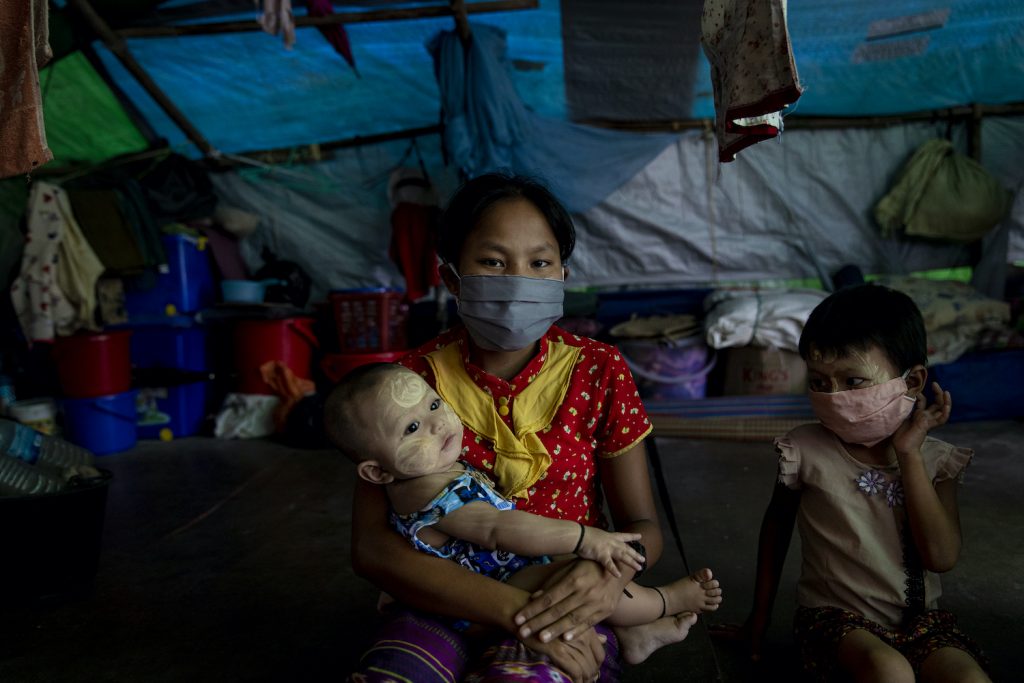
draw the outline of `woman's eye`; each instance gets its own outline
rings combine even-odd
[[[819,379],[815,379],[811,378],[808,383],[809,388],[813,391],[826,391],[826,384],[823,380]]]
[[[440,406],[442,401],[438,398],[433,401],[430,406],[430,410],[432,411],[437,410]]]
[[[420,424],[418,420],[408,425],[405,431],[406,434],[410,434],[416,432],[419,428]]]
[[[480,259],[480,264],[489,267],[493,267],[498,268],[503,266],[504,264],[500,259],[490,258]]]
[[[858,387],[865,383],[866,380],[863,378],[855,377],[847,378],[846,385],[850,387]]]
[[[540,269],[541,268],[546,268],[552,265],[552,261],[548,260],[537,260],[532,263],[532,267]]]

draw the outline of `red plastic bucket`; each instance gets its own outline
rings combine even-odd
[[[71,398],[89,398],[123,393],[131,389],[130,330],[117,330],[98,333],[82,333],[56,339],[53,352],[60,383],[65,396]]]
[[[409,352],[407,350],[395,351],[374,353],[342,354],[325,354],[320,365],[326,377],[333,382],[337,383],[349,372],[359,366],[370,363],[395,363]]]
[[[277,361],[284,363],[298,378],[311,379],[311,362],[313,348],[319,345],[313,330],[313,318],[302,317],[271,320],[244,320],[236,322],[234,330],[234,344],[239,393],[274,394],[271,388],[264,382],[259,368],[266,362]]]

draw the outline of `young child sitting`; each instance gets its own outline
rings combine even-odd
[[[641,540],[638,534],[612,533],[570,521],[548,518],[516,510],[514,503],[501,497],[485,474],[458,460],[463,448],[463,426],[455,413],[419,375],[399,365],[377,364],[354,369],[331,393],[324,407],[329,439],[357,464],[357,473],[365,480],[385,487],[392,507],[391,522],[418,550],[455,561],[467,568],[531,591],[541,588],[567,564],[549,556],[574,554],[601,563],[609,573],[620,577],[619,565],[641,571],[643,557],[627,543]],[[624,659],[632,665],[643,661],[659,647],[683,640],[698,617],[694,613],[716,610],[722,599],[718,581],[712,578],[710,570],[702,569],[692,575],[660,587],[644,587],[631,582],[607,623],[614,625]]]
[[[929,407],[924,394],[928,374],[926,336],[920,312],[907,295],[881,286],[861,285],[833,293],[813,310],[802,333],[798,349],[807,366],[811,405],[821,424],[800,426],[774,442],[779,456],[778,482],[761,526],[754,605],[742,632],[758,659],[795,521],[803,543],[794,632],[807,674],[819,681],[989,681],[979,664],[982,655],[973,641],[960,631],[953,614],[936,608],[941,586],[937,574],[953,568],[962,548],[956,489],[974,452],[928,437],[928,432],[946,423],[951,411],[951,396],[933,382],[934,402]]]

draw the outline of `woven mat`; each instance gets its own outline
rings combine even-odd
[[[679,401],[660,401],[646,400],[645,405],[654,427],[653,436],[730,440],[737,441],[770,441],[800,425],[816,421],[806,395],[732,396]]]

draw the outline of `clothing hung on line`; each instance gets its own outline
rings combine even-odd
[[[27,214],[28,231],[20,272],[11,287],[12,303],[26,339],[30,341],[52,341],[56,334],[69,335],[80,329],[97,329],[94,319],[94,310],[97,304],[96,283],[105,268],[85,238],[75,219],[67,195],[61,187],[36,180],[30,192]]]
[[[497,493],[489,479],[477,469],[467,465],[466,470],[450,482],[428,503],[419,510],[409,514],[399,514],[392,511],[390,517],[392,525],[419,550],[443,559],[449,559],[475,572],[503,582],[524,567],[536,564],[547,564],[551,560],[546,556],[531,557],[517,555],[500,549],[488,550],[463,539],[451,537],[441,547],[437,548],[421,540],[418,535],[423,528],[438,524],[444,517],[470,503],[482,502],[501,510],[513,510],[516,504]]]
[[[48,41],[48,0],[14,0],[0,3],[0,78],[0,179],[29,173],[53,158],[46,140],[39,74],[39,70],[49,62],[53,55]]]
[[[286,49],[291,49],[295,42],[295,25],[291,0],[262,0],[262,12],[258,19],[260,25],[265,32],[271,35],[281,35]],[[258,9],[260,6],[260,0],[255,0]]]
[[[837,436],[818,423],[800,426],[774,442],[779,453],[779,483],[801,492],[797,520],[802,542],[802,564],[796,599],[801,608],[836,607],[854,612],[891,629],[918,613],[936,608],[941,591],[939,576],[922,568],[906,520],[899,465],[895,462],[883,467],[865,465],[852,457]],[[924,465],[930,481],[960,480],[974,452],[928,437],[921,448]]]
[[[489,375],[470,361],[468,335],[465,328],[460,326],[443,334],[405,357],[400,363],[422,375],[436,390],[437,382],[426,355],[455,343],[464,377],[490,396],[495,416],[511,431],[515,430],[515,413],[520,395],[539,376],[550,357],[549,345],[560,345],[578,350],[578,357],[569,374],[567,390],[550,423],[535,435],[551,458],[550,465],[539,474],[540,478],[527,488],[528,498],[517,499],[517,509],[585,524],[607,526],[602,513],[602,497],[597,476],[597,459],[616,457],[637,445],[651,432],[652,428],[630,372],[618,350],[611,345],[574,335],[554,326],[540,339],[540,351],[517,376],[508,381]],[[479,435],[467,427],[464,432],[462,460],[494,477],[498,491],[507,496],[501,479],[495,475],[496,459],[492,437]],[[451,404],[458,414],[458,405]]]
[[[757,142],[774,137],[782,130],[782,110],[797,101],[802,92],[789,38],[786,16],[786,0],[705,0],[702,17],[702,46],[710,64],[716,115],[716,132],[720,162],[733,161],[739,151]]]

